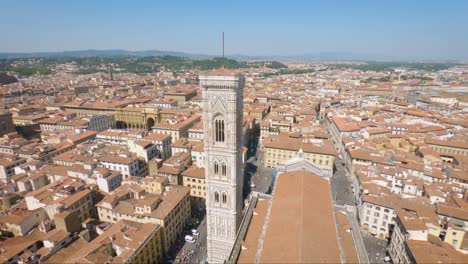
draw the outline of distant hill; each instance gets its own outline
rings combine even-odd
[[[163,56],[167,55],[172,56],[185,57],[195,59],[201,59],[212,58],[213,55],[190,53],[174,51],[149,50],[143,51],[131,51],[118,49],[114,50],[97,50],[92,49],[88,50],[69,51],[57,52],[44,52],[22,53],[0,53],[0,59],[29,58],[47,57],[51,58],[64,57],[83,57],[106,56],[139,56],[143,57],[150,56]],[[248,61],[261,61],[265,60],[272,61],[314,61],[353,60],[384,60],[389,61],[393,59],[387,56],[383,56],[364,54],[346,53],[322,53],[282,56],[251,56],[239,54],[235,54],[227,55],[226,57],[237,60]]]
[[[7,84],[14,83],[18,82],[17,78],[14,76],[8,75],[8,74],[4,72],[0,72],[0,84]]]
[[[195,69],[200,70],[209,70],[219,68],[222,64],[227,68],[233,69],[244,68],[253,68],[266,67],[274,69],[284,69],[288,68],[286,65],[276,61],[263,61],[249,62],[227,58],[216,57],[202,58],[191,58],[183,56],[167,55],[153,55],[149,56],[129,55],[116,55],[121,53],[118,51],[109,51],[102,53],[100,52],[88,51],[85,53],[78,53],[82,55],[78,57],[76,53],[68,52],[66,56],[36,57],[34,61],[24,62],[28,58],[5,59],[0,59],[0,71],[15,72],[20,76],[29,76],[35,74],[44,75],[51,74],[54,68],[54,65],[66,63],[75,63],[77,70],[73,73],[80,74],[107,73],[109,69],[109,65],[112,65],[115,73],[128,73],[147,74],[156,72],[169,70],[174,71],[182,71]],[[23,61],[19,63],[12,63],[16,60]],[[107,54],[105,55],[95,55],[97,54]]]
[[[139,51],[117,50],[94,50],[89,50],[70,51],[56,52],[44,52],[22,53],[4,53],[0,52],[0,59],[28,58],[47,57],[83,57],[106,56],[140,56],[144,57],[149,56],[162,56],[166,55],[182,57],[195,58],[209,58],[214,56],[207,55],[188,53],[173,51],[165,51],[155,50]]]
[[[392,56],[381,54],[358,53],[348,52],[320,52],[315,53],[292,55],[251,56],[240,54],[232,54],[225,56],[228,58],[245,61],[280,61],[284,62],[291,61],[385,61],[414,62],[463,62],[461,58],[457,60],[440,58],[422,58],[412,57]],[[141,51],[131,51],[119,49],[111,50],[99,50],[91,49],[89,50],[66,51],[60,52],[44,52],[22,53],[16,53],[0,52],[0,59],[28,58],[47,57],[82,57],[105,56],[139,56],[143,57],[152,56],[163,56],[167,55],[197,59],[202,59],[213,58],[213,55],[192,53],[173,51],[151,50]]]

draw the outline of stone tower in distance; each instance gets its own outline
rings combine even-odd
[[[227,259],[233,246],[242,217],[243,199],[242,195],[243,179],[242,146],[243,99],[244,77],[234,71],[222,68],[199,75],[199,78],[202,89],[204,132],[204,143],[206,162],[205,170],[207,191],[206,203],[207,213],[207,250],[209,263],[221,263]]]

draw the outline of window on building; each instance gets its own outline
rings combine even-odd
[[[222,200],[223,204],[226,204],[227,202],[227,197],[226,193],[223,193],[222,196]]]
[[[219,171],[219,165],[216,161],[214,164],[214,171],[215,175],[218,175]]]
[[[219,203],[219,193],[217,192],[214,193],[215,203]]]
[[[225,123],[222,115],[219,115],[215,118],[214,123],[214,132],[215,130],[214,136],[215,142],[224,142],[225,140],[225,131],[224,133]]]
[[[222,166],[222,171],[221,172],[222,176],[226,176],[227,172],[227,167],[225,163],[223,163]]]

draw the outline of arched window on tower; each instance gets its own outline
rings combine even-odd
[[[221,174],[222,176],[226,176],[227,174],[227,168],[226,163],[222,163],[221,168]]]
[[[217,175],[219,174],[219,164],[216,162],[214,162],[214,174]]]
[[[214,138],[215,142],[224,142],[225,140],[225,132],[224,130],[225,126],[224,117],[221,115],[219,115],[215,117],[214,122]]]
[[[225,204],[227,203],[227,197],[226,193],[223,192],[222,195],[222,203]]]
[[[220,193],[216,192],[214,194],[215,203],[219,203],[219,194]]]

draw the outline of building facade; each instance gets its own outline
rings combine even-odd
[[[163,248],[164,252],[168,252],[182,232],[191,215],[190,198],[190,189],[182,186],[172,186],[169,190],[165,190],[163,194],[147,194],[141,186],[136,187],[141,190],[139,194],[133,190],[129,190],[129,186],[122,186],[121,189],[107,196],[100,202],[96,206],[100,220],[113,223],[126,220],[142,223],[151,223],[160,225],[163,229],[162,240],[163,238]]]
[[[206,202],[207,214],[207,250],[209,263],[221,263],[228,258],[236,237],[237,232],[242,216],[242,195],[243,177],[242,154],[242,125],[244,77],[229,70],[222,68],[221,69],[213,71],[199,77],[202,88],[204,135],[204,142],[206,158],[206,165],[205,170],[207,190]]]
[[[333,171],[333,169],[336,152],[331,142],[327,140],[319,140],[319,143],[306,143],[301,140],[277,138],[276,140],[264,142],[265,155],[264,164],[266,167],[273,168],[280,164],[284,163],[297,155],[298,151],[302,149],[304,159],[308,160],[323,169]]]
[[[15,129],[12,118],[12,113],[1,111],[0,114],[0,136],[2,136],[4,135],[15,131]]]

